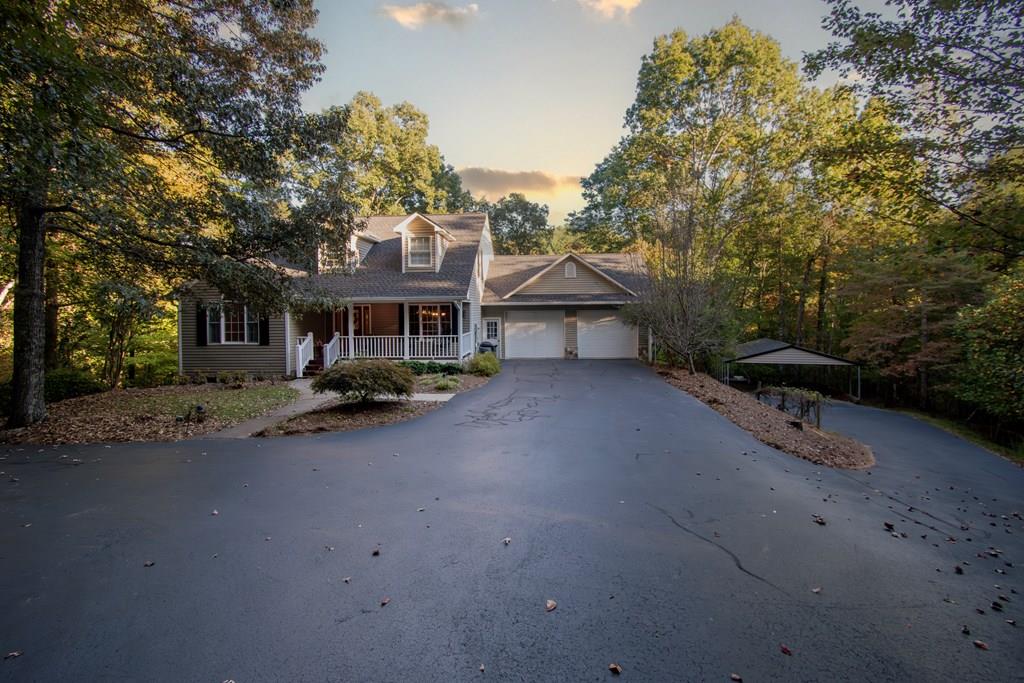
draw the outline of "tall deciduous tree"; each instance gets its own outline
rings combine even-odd
[[[203,278],[230,294],[241,293],[257,307],[283,306],[283,275],[266,266],[268,256],[298,249],[297,233],[314,240],[323,227],[343,232],[351,227],[337,204],[306,205],[302,213],[293,212],[282,160],[323,121],[300,116],[300,94],[320,75],[320,44],[307,34],[317,18],[311,0],[217,0],[201,3],[162,3],[134,0],[113,3],[94,0],[62,3],[30,0],[2,5],[0,21],[0,201],[10,214],[18,242],[12,425],[25,425],[43,418],[44,300],[44,269],[47,236],[60,234],[79,243],[84,252],[121,254],[155,271]]]
[[[462,187],[460,177],[445,161],[438,148],[428,142],[429,120],[426,114],[407,102],[387,107],[371,92],[358,92],[348,104],[329,110],[326,114],[341,122],[315,159],[310,159],[302,168],[308,182],[315,185],[327,183],[348,199],[361,215],[403,214],[415,211],[439,213],[463,211],[472,199]]]
[[[514,255],[546,253],[552,238],[554,230],[548,223],[549,209],[547,205],[531,202],[522,193],[512,193],[492,204],[485,201],[478,203],[477,210],[485,211],[488,215],[496,253]]]
[[[963,204],[977,182],[1017,181],[1024,171],[1024,88],[1024,3],[1020,0],[890,0],[884,13],[862,11],[853,0],[827,0],[831,11],[822,23],[838,40],[806,58],[812,75],[832,68],[849,77],[848,87],[862,95],[884,98],[892,116],[907,132],[906,136],[877,148],[852,147],[848,151],[865,165],[864,182],[876,187],[896,183],[900,192],[947,208],[972,227],[1002,241],[1011,240],[1018,251],[1024,248],[1024,240],[1000,212],[988,212],[978,205],[966,210]],[[928,174],[882,175],[870,172],[873,159],[899,153],[922,162]]]

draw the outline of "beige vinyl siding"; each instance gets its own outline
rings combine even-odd
[[[374,243],[368,240],[358,237],[357,236],[356,245],[359,255],[360,262],[363,262],[374,245]]]
[[[480,260],[478,259],[474,271],[474,275],[469,289],[468,298],[470,302],[469,312],[470,330],[472,334],[471,343],[473,344],[472,353],[476,353],[479,343],[483,338],[481,303],[482,295],[482,280],[480,277]]]
[[[213,374],[222,370],[238,370],[256,374],[277,375],[287,375],[285,327],[284,317],[280,315],[269,317],[269,345],[247,344],[209,344],[203,347],[197,346],[197,301],[204,302],[220,298],[220,293],[209,285],[197,284],[192,287],[188,295],[181,298],[180,330],[181,370],[185,375],[201,371]]]
[[[566,357],[571,358],[577,357],[578,348],[577,343],[577,331],[578,327],[577,320],[577,315],[575,310],[565,310],[564,330]]]
[[[438,255],[437,242],[439,238],[435,234],[435,228],[424,220],[420,219],[415,219],[406,229],[406,235],[403,241],[403,261],[405,265],[405,270],[413,271],[436,270],[439,262]],[[429,266],[413,266],[409,264],[409,237],[427,237],[431,239],[430,246],[431,262]]]
[[[581,262],[575,259],[567,259],[565,262],[559,263],[543,274],[539,278],[522,289],[517,293],[526,294],[592,294],[621,293],[622,290]],[[565,278],[565,264],[570,260],[576,262],[576,278]]]

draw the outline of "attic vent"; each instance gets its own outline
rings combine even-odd
[[[565,264],[564,275],[565,278],[577,278],[577,270],[575,262],[568,262]]]

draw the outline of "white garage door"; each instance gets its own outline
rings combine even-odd
[[[562,358],[564,354],[564,312],[560,310],[537,310],[535,311],[507,311],[505,323],[505,354],[507,358]]]
[[[635,358],[637,354],[638,332],[636,327],[628,324],[614,311],[590,310],[579,310],[578,315],[578,357],[583,358],[599,359],[622,358]]]

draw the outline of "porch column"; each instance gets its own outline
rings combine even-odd
[[[452,304],[454,309],[459,311],[457,329],[454,325],[455,321],[453,321],[453,332],[456,336],[456,357],[458,361],[462,361],[462,335],[461,331],[463,324],[463,318],[464,312],[462,308],[461,303],[453,301]]]
[[[347,321],[348,345],[348,356],[350,359],[354,358],[354,344],[353,315],[353,306],[351,303],[346,307]]]
[[[403,317],[401,328],[403,331],[403,359],[408,360],[410,357],[409,321],[409,302],[408,301],[401,303],[401,314]]]

